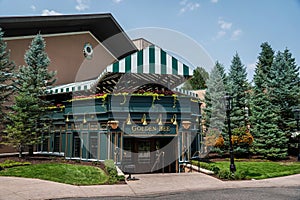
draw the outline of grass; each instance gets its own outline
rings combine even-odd
[[[253,161],[245,162],[239,161],[235,163],[237,171],[238,172],[245,172],[247,179],[263,179],[277,177],[290,175],[295,174],[299,174],[300,172],[300,162],[273,162],[269,161],[257,162]],[[217,166],[220,170],[220,171],[229,169],[230,163],[227,161],[221,161],[217,162],[213,162],[208,164],[210,166]],[[197,162],[193,163],[197,165]],[[200,163],[200,167],[201,165],[203,163]]]
[[[76,165],[60,163],[44,163],[42,164],[38,164],[25,166],[21,166],[10,168],[0,171],[0,176],[12,176],[30,178],[34,178],[52,181],[68,184],[77,185],[90,185],[103,184],[108,181],[108,177],[103,170],[99,168],[90,166],[80,165]]]

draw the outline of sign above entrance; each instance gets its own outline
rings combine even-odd
[[[157,135],[161,136],[168,135],[176,135],[177,133],[177,125],[169,124],[160,125],[154,124],[150,124],[145,126],[143,125],[134,124],[132,125],[125,125],[124,129],[124,133],[130,135]]]

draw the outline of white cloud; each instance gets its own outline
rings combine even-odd
[[[34,11],[36,11],[36,7],[33,5],[31,5],[30,8]]]
[[[42,16],[55,15],[62,15],[62,13],[57,12],[53,10],[44,9],[42,12]]]
[[[201,5],[197,2],[191,2],[187,0],[183,0],[180,2],[181,8],[179,13],[182,14],[188,11],[193,11],[199,8],[200,6]]]
[[[212,3],[218,3],[218,0],[211,0]]]
[[[231,22],[227,22],[221,19],[220,20],[219,18],[218,23],[221,29],[226,30],[227,30],[231,29],[232,25],[232,23]]]
[[[224,36],[225,34],[226,36],[226,32],[222,30],[218,32],[217,37],[218,38],[220,38]]]
[[[75,7],[75,9],[79,11],[83,11],[89,8],[88,2],[89,4],[89,0],[76,0],[77,4]]]
[[[232,34],[231,37],[232,40],[236,40],[239,39],[240,35],[242,34],[242,30],[240,29],[235,30]]]
[[[123,1],[124,0],[112,0],[114,4],[115,3],[118,4],[119,3]]]

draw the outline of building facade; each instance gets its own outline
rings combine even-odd
[[[5,39],[11,52],[11,58],[19,65],[24,64],[23,56],[32,38],[39,32],[43,35],[47,46],[46,50],[51,60],[49,70],[57,70],[57,82],[52,88],[48,88],[46,98],[53,103],[48,109],[48,114],[42,119],[51,125],[48,132],[43,133],[41,143],[37,146],[36,151],[45,154],[60,155],[70,159],[76,159],[90,161],[101,161],[112,158],[124,171],[131,171],[136,173],[159,172],[179,172],[182,164],[190,159],[194,154],[200,150],[200,132],[201,102],[195,93],[184,91],[178,87],[192,76],[193,70],[188,66],[162,49],[143,39],[131,41],[115,20],[110,14],[94,14],[92,15],[78,15],[35,17],[8,17],[0,18],[0,25],[5,32]]]

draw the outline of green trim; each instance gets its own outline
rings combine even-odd
[[[131,56],[127,56],[125,59],[125,73],[131,72]]]
[[[154,74],[155,72],[155,50],[154,46],[150,46],[152,47],[149,47],[149,73]]]
[[[119,72],[119,61],[114,63],[113,64],[113,72]]]
[[[189,76],[190,75],[189,72],[189,67],[187,65],[183,64],[183,75],[185,76]]]
[[[167,73],[166,66],[166,52],[162,50],[161,49],[161,54],[160,52],[161,58],[161,74],[166,74]]]
[[[138,52],[137,53],[137,73],[143,73],[143,50],[142,50]]]
[[[107,142],[108,144],[107,138],[107,134],[101,133],[100,134],[100,160],[104,160],[108,158],[107,155],[108,151],[107,153]]]
[[[173,75],[177,75],[178,73],[178,63],[177,58],[176,60],[173,56],[172,59],[172,73]]]

